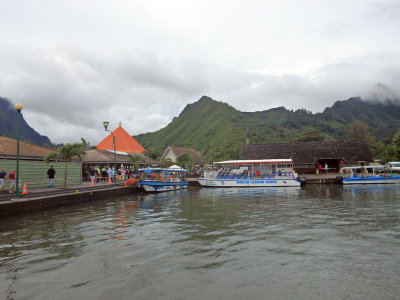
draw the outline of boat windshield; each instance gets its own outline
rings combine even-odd
[[[139,180],[146,181],[181,181],[185,179],[186,177],[186,172],[181,170],[165,169],[143,169],[139,170]]]
[[[278,178],[276,177],[291,178],[294,176],[293,164],[291,160],[285,159],[287,160],[261,160],[223,161],[213,163],[213,167],[211,170],[207,170],[204,174],[204,178],[238,179],[255,178],[253,179],[262,178]]]

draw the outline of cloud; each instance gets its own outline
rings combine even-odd
[[[203,95],[207,94],[217,100],[227,102],[242,111],[263,110],[279,106],[284,106],[290,109],[306,108],[315,112],[320,111],[337,100],[342,100],[354,96],[368,96],[372,87],[381,82],[389,87],[394,95],[398,95],[396,82],[400,79],[400,67],[392,63],[400,58],[397,54],[340,60],[311,70],[304,74],[290,74],[276,75],[255,71],[241,70],[194,60],[164,60],[152,53],[142,54],[117,53],[109,56],[102,56],[71,46],[59,45],[55,47],[41,47],[22,50],[18,47],[0,47],[0,89],[3,96],[24,103],[24,114],[29,123],[40,133],[49,136],[54,143],[76,141],[83,137],[96,145],[104,136],[102,121],[106,120],[110,121],[110,128],[115,128],[120,121],[130,134],[135,134],[154,131],[165,126],[188,104],[196,101]]]
[[[3,5],[0,14],[0,95],[13,101],[24,103],[24,116],[33,128],[56,143],[78,141],[81,136],[94,145],[104,138],[103,120],[109,120],[111,130],[121,121],[124,128],[132,135],[157,130],[167,125],[187,104],[195,102],[204,95],[226,102],[242,111],[263,110],[279,106],[295,109],[302,108],[318,112],[338,101],[354,96],[377,99],[389,92],[392,98],[399,94],[400,65],[399,34],[398,1],[378,1],[354,0],[350,6],[348,1],[240,1],[213,0],[191,1],[115,1],[111,4],[107,1],[82,0],[60,1],[43,0],[41,7],[28,1],[15,0]],[[388,89],[372,90],[378,82]]]

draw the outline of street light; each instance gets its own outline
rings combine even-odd
[[[103,121],[103,123],[105,130],[106,131],[111,133],[113,137],[114,151],[114,170],[115,174],[114,179],[114,186],[116,186],[116,177],[117,173],[116,164],[116,148],[115,137],[113,133],[109,130],[107,129],[109,125],[109,122],[105,121]]]
[[[23,105],[19,103],[17,103],[16,105],[15,103],[15,108],[18,114],[17,115],[17,156],[16,175],[16,197],[18,200],[19,196],[19,127],[20,117],[20,113],[23,108]]]

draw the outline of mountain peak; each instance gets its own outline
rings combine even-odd
[[[0,120],[3,122],[0,122],[0,135],[9,136],[7,137],[16,138],[17,133],[16,128],[17,112],[14,108],[12,104],[8,99],[0,97]],[[21,112],[20,127],[20,136],[21,140],[40,146],[51,146],[51,142],[47,136],[42,136],[31,127],[27,123],[24,118]]]

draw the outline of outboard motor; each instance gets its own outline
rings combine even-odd
[[[304,186],[306,183],[306,177],[298,177],[297,179],[301,184],[301,186]]]
[[[337,183],[342,184],[343,182],[343,177],[342,176],[338,176],[336,177]]]

